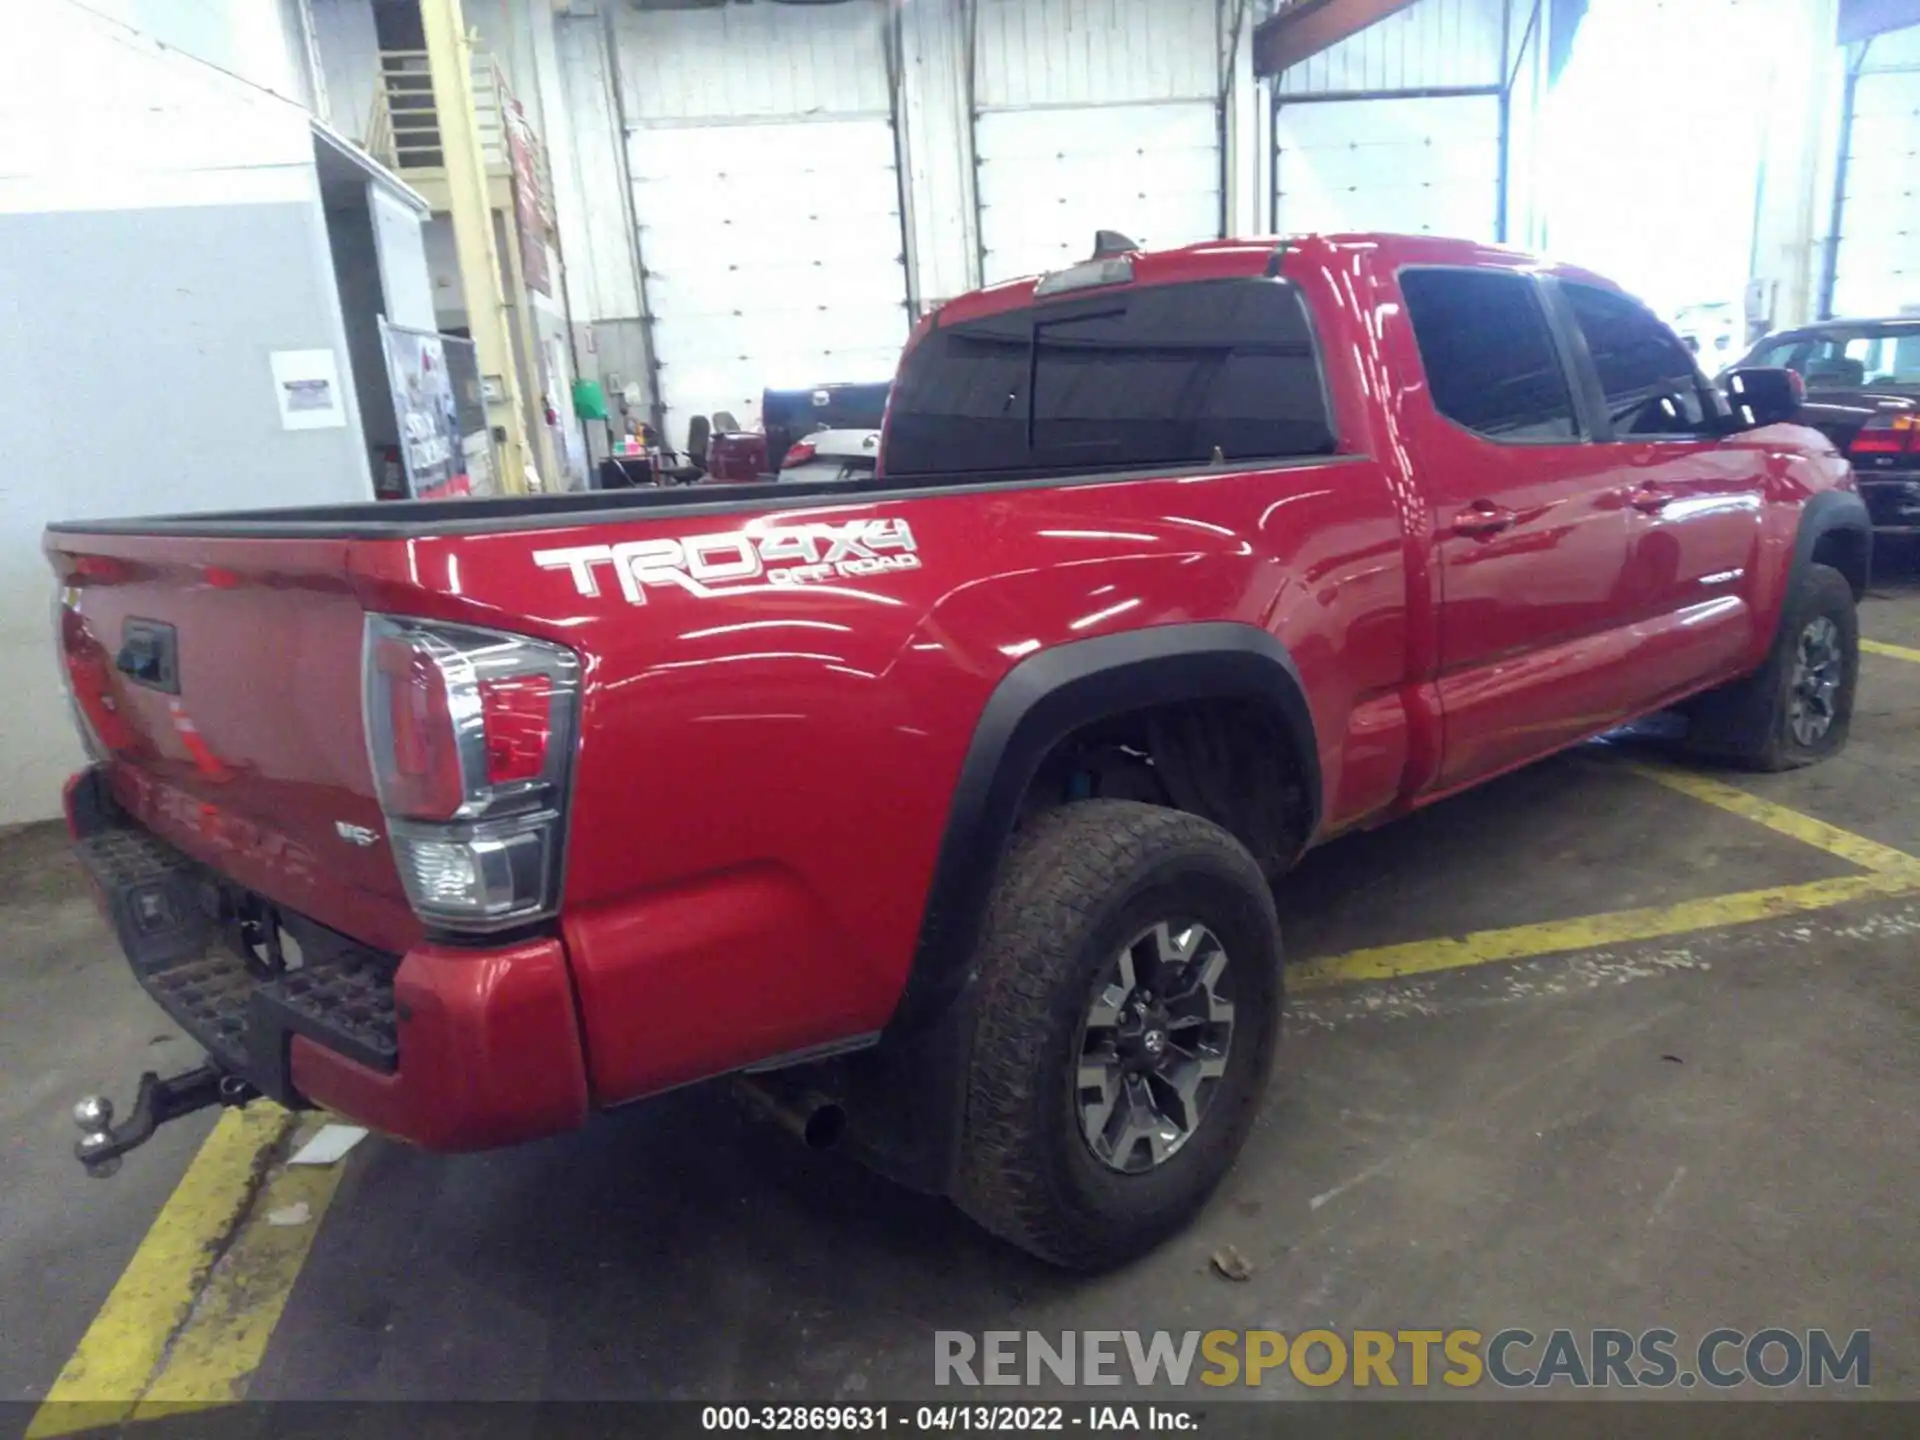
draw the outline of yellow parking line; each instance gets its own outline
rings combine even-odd
[[[244,1398],[246,1384],[259,1364],[313,1243],[344,1166],[336,1165],[291,1167],[281,1169],[262,1190],[250,1216],[211,1275],[190,1319],[174,1340],[163,1365],[135,1410],[133,1419],[142,1420],[188,1408],[233,1402]],[[274,1224],[276,1214],[290,1223]]]
[[[1744,924],[1838,905],[1860,899],[1920,891],[1920,870],[1909,872],[1882,872],[1744,892],[1646,908],[1476,932],[1461,936],[1377,947],[1309,961],[1289,970],[1288,985],[1297,992],[1362,981],[1380,981],[1503,961],[1509,962]]]
[[[297,1121],[282,1108],[264,1101],[222,1115],[28,1427],[31,1440],[239,1400],[262,1359],[339,1181],[343,1166],[284,1168],[262,1184],[264,1170]],[[1296,992],[1567,953],[1758,922],[1869,898],[1920,892],[1920,859],[1702,775],[1639,761],[1625,761],[1628,771],[1858,865],[1865,874],[1361,950],[1307,961],[1288,976]],[[268,1213],[305,1204],[305,1215],[295,1224],[266,1224]],[[1920,652],[1863,641],[1869,649],[1920,662]]]
[[[214,1126],[28,1427],[28,1440],[124,1422],[164,1361],[168,1344],[188,1318],[225,1241],[246,1215],[263,1163],[294,1123],[292,1114],[262,1100],[244,1109],[228,1109]]]
[[[1860,643],[1861,649],[1871,653],[1916,663],[1920,663],[1920,650],[1899,645],[1863,639]]]
[[[1639,762],[1626,762],[1627,770],[1674,790],[1747,819],[1871,871],[1920,877],[1920,858],[1841,829],[1702,774]]]

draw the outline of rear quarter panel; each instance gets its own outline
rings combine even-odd
[[[1227,470],[1152,479],[972,490],[907,498],[594,526],[592,530],[426,540],[366,549],[355,563],[367,605],[536,633],[574,646],[585,656],[583,711],[563,909],[597,1096],[605,1104],[750,1062],[873,1032],[885,1024],[905,982],[961,763],[992,689],[1025,656],[1079,639],[1183,621],[1236,621],[1273,630],[1293,653],[1311,699],[1329,812],[1385,805],[1404,765],[1404,726],[1379,719],[1403,672],[1406,589],[1397,506],[1380,467],[1361,457],[1261,471]],[[701,594],[648,585],[634,604],[609,580],[587,596],[566,568],[541,568],[536,552],[571,545],[877,520],[909,524],[917,567],[794,587],[742,579]]]

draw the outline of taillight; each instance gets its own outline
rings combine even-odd
[[[415,911],[427,922],[454,929],[492,930],[543,918],[557,907],[570,763],[577,721],[579,663],[570,650],[543,641],[470,627],[368,615],[363,699],[370,758],[399,873]]]
[[[1849,453],[1857,455],[1895,455],[1920,452],[1920,417],[1909,412],[1892,415],[1881,414],[1871,417],[1859,430],[1849,448]]]
[[[81,612],[82,589],[68,585],[60,590],[55,612],[59,646],[65,673],[70,708],[76,729],[91,761],[105,764],[117,749],[126,748],[133,740],[128,728],[117,712],[106,653],[93,636]]]
[[[814,460],[817,452],[815,444],[805,440],[793,443],[782,461],[782,468],[795,466]]]

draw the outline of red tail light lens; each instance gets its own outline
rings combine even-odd
[[[1896,455],[1920,451],[1920,418],[1911,414],[1883,415],[1870,418],[1857,433],[1849,448],[1850,454]]]
[[[479,688],[485,746],[487,778],[491,786],[538,779],[544,771],[551,737],[552,686],[546,675],[536,675],[481,681]]]
[[[782,462],[782,468],[796,466],[813,460],[817,453],[815,444],[807,441],[801,441],[791,445]]]
[[[375,645],[375,662],[386,703],[388,765],[382,789],[383,804],[391,812],[417,818],[451,819],[457,814],[466,797],[455,730],[450,713],[445,676],[431,654],[400,638],[384,638]]]
[[[434,925],[483,932],[551,915],[557,901],[570,761],[576,726],[579,666],[571,650],[545,642],[487,630],[374,615],[368,616],[364,703],[370,759],[399,872],[416,912]]]

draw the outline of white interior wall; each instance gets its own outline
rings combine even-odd
[[[1920,30],[1919,26],[1877,36],[1871,43],[1855,91],[1852,124],[1847,140],[1847,164],[1833,298],[1833,313],[1844,316],[1891,313],[1920,306]]]
[[[1275,77],[1273,229],[1284,231],[1367,229],[1460,235],[1492,241],[1502,229],[1500,186],[1501,106],[1494,89],[1504,81],[1509,46],[1518,47],[1508,0],[1422,0]],[[1506,220],[1515,216],[1510,182]]]
[[[321,204],[310,118],[301,106],[199,63],[192,54],[284,86],[293,62],[262,53],[279,21],[222,38],[197,26],[207,9],[168,30],[170,50],[122,24],[56,0],[13,20],[0,55],[0,252],[10,279],[0,320],[0,515],[0,669],[10,697],[0,720],[0,825],[57,815],[61,780],[80,763],[51,641],[51,577],[39,549],[45,524],[61,519],[369,499],[371,489]],[[290,432],[282,429],[269,360],[275,350],[330,350],[341,378],[341,427]]]
[[[909,330],[909,285],[889,53],[893,34],[883,0],[850,0],[826,7],[771,5],[612,13],[620,103],[658,399],[668,442],[679,445],[693,416],[728,411],[749,425],[757,420],[761,389],[887,378]]]
[[[1149,246],[1177,245],[1220,235],[1222,227],[1220,102],[1223,79],[1221,7],[1215,0],[977,0],[973,36],[973,132],[982,276],[987,282],[1067,265],[1090,254],[1096,229],[1116,229]]]
[[[378,46],[372,0],[308,0],[316,49],[320,60],[326,107],[323,117],[340,133],[356,141],[363,140],[372,111],[377,75]]]
[[[909,253],[916,306],[922,313],[981,284],[973,134],[968,115],[970,37],[963,8],[955,4],[922,3],[901,7],[899,14],[901,83],[898,121],[906,182]]]
[[[429,218],[422,210],[392,194],[384,184],[370,179],[366,186],[373,233],[375,239],[386,319],[395,324],[431,330],[435,323],[433,286],[424,243],[424,227]]]

